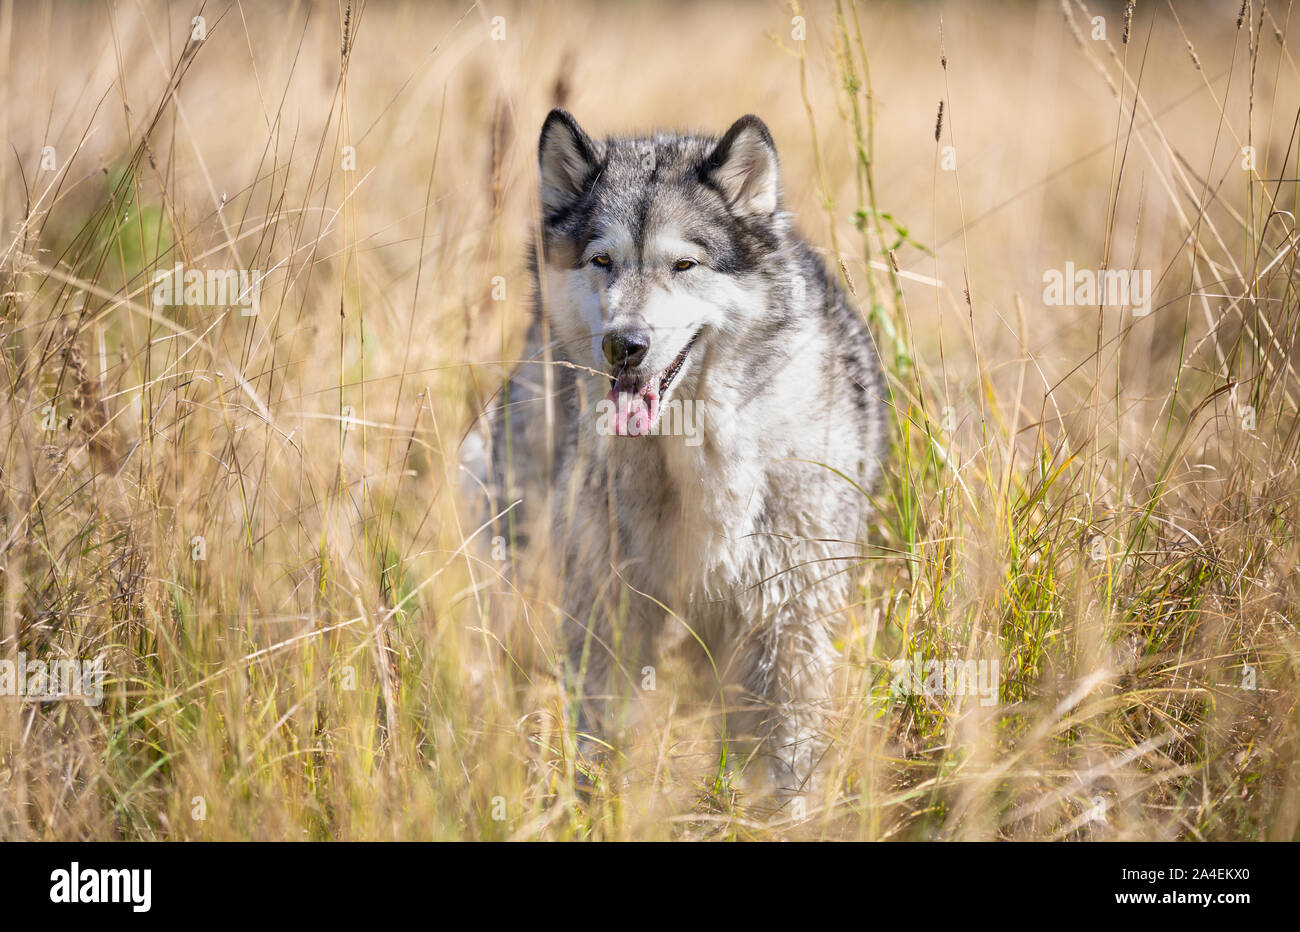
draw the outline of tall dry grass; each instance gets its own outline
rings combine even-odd
[[[918,838],[1291,839],[1300,825],[1298,667],[1295,217],[1300,89],[1287,6],[1139,3],[1128,25],[1123,5],[856,4],[555,4],[0,5],[1,273],[0,658],[106,658],[103,704],[0,698],[0,836],[7,839],[462,838]],[[535,216],[534,136],[548,107],[560,101],[595,133],[663,126],[720,130],[745,111],[761,114],[778,139],[788,204],[850,286],[888,365],[896,429],[894,457],[847,622],[822,795],[803,811],[760,820],[719,758],[712,714],[668,657],[620,745],[618,774],[585,803],[574,792],[551,598],[518,586],[460,498],[456,448],[518,354],[531,295],[524,253]],[[1154,310],[1044,304],[1042,275],[1065,266],[1153,270]],[[258,310],[152,301],[154,274],[175,266],[266,271]],[[890,663],[915,656],[999,663],[997,696],[898,695]]]

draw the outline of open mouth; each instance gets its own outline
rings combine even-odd
[[[684,365],[688,355],[699,336],[698,330],[670,364],[659,373],[649,378],[627,374],[611,377],[611,389],[605,400],[614,404],[614,433],[619,436],[644,436],[652,432],[659,418],[661,400],[666,398],[672,384]]]

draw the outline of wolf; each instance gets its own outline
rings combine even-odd
[[[749,751],[761,784],[782,797],[811,792],[824,745],[823,722],[831,692],[835,631],[849,600],[887,447],[887,394],[871,334],[818,253],[800,236],[784,206],[778,156],[771,132],[757,116],[743,116],[722,135],[664,133],[594,140],[565,109],[551,110],[538,140],[541,220],[531,264],[538,296],[524,363],[506,383],[475,456],[475,472],[497,511],[509,510],[516,544],[537,550],[559,586],[568,686],[573,692],[581,754],[597,759],[601,736],[663,643],[675,640],[704,647],[701,669],[723,698],[726,732]],[[544,548],[533,539],[539,525],[549,541]]]

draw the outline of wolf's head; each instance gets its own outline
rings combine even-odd
[[[788,221],[780,206],[778,160],[770,132],[756,116],[743,116],[721,137],[670,135],[592,140],[567,111],[554,109],[543,124],[539,145],[542,221],[542,300],[563,357],[607,376],[615,434],[636,436],[653,432],[663,407],[675,392],[690,399],[699,389],[706,364],[758,328],[772,325],[773,290],[781,289],[780,263],[772,260],[785,249]]]

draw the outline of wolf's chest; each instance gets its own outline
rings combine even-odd
[[[742,460],[721,461],[702,449],[676,451],[639,461],[634,468],[621,469],[616,473],[615,497],[618,514],[619,548],[649,588],[673,598],[723,598],[746,578],[746,570],[755,562],[751,551],[762,543],[754,534],[760,523],[764,499],[764,477],[761,469],[748,469]]]

